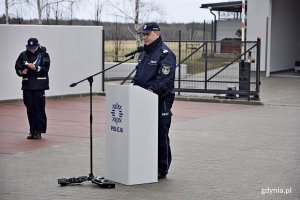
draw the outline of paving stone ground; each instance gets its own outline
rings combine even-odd
[[[227,200],[237,199],[254,200],[258,199],[293,200],[300,200],[300,79],[274,77],[262,80],[261,100],[264,105],[250,105],[176,101],[173,110],[174,116],[171,127],[170,136],[173,154],[173,161],[167,179],[161,180],[157,183],[128,186],[116,183],[116,189],[102,189],[90,182],[62,187],[57,184],[57,179],[63,177],[86,176],[90,173],[89,140],[89,97],[77,97],[47,100],[47,109],[49,128],[47,134],[39,141],[25,140],[28,127],[24,106],[22,102],[0,102],[0,200],[68,200],[94,199],[169,200],[178,199],[182,200],[205,199]],[[102,176],[105,172],[105,139],[104,106],[105,96],[94,96],[94,160],[93,171],[96,176]]]

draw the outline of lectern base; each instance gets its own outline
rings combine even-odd
[[[99,178],[101,177],[96,177],[92,179],[92,183],[96,184],[97,185],[102,188],[115,188],[115,183],[113,183],[113,182],[103,178],[104,177]]]
[[[65,186],[69,184],[73,184],[85,182],[86,181],[90,181],[95,184],[102,188],[115,188],[115,183],[106,179],[102,177],[95,177],[82,176],[78,177],[68,178],[64,178],[58,179],[58,184],[62,185],[60,186]]]

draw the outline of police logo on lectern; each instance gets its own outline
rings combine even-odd
[[[114,104],[112,104],[112,108],[111,112],[112,120],[115,124],[115,126],[112,125],[111,127],[111,131],[119,133],[123,133],[123,128],[121,127],[123,118],[123,110],[122,105],[121,105],[117,102]]]

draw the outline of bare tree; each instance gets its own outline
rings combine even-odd
[[[100,0],[98,0],[96,5],[95,16],[95,25],[100,25],[102,11],[103,9],[103,5],[104,5],[102,1],[100,4]]]
[[[45,10],[46,16],[46,20],[49,24],[51,13],[51,7],[46,7]]]
[[[42,16],[42,11],[43,7],[41,5],[41,0],[37,0],[37,4],[38,14],[38,24],[42,24],[42,17],[41,14]]]
[[[129,26],[128,29],[136,39],[136,46],[140,46],[141,40],[140,36],[138,33],[139,28],[142,21],[143,23],[144,19],[148,19],[150,14],[157,13],[161,15],[163,13],[160,6],[156,5],[154,2],[143,0],[123,0],[122,3],[118,2],[117,3],[113,3],[109,0],[109,3],[117,12],[114,14],[116,18],[119,17],[123,18],[126,21],[132,22],[134,25],[134,30],[131,30]],[[114,37],[116,38],[115,45],[115,53],[114,57],[117,58],[118,56],[118,50],[119,46],[118,37]],[[116,27],[116,32],[118,32],[117,29]]]
[[[195,22],[194,22],[187,24],[187,26],[190,31],[190,35],[189,40],[195,40],[197,32],[197,27],[195,26],[197,26]]]
[[[74,24],[73,23],[73,19],[74,5],[75,1],[71,1],[68,3],[70,3],[69,7],[70,11],[70,25]]]
[[[140,0],[135,0],[135,19],[134,17],[135,30],[138,30],[139,26],[139,19],[140,5]]]
[[[55,18],[55,24],[58,25],[59,23],[60,16],[59,7],[59,3],[55,3],[57,4],[53,5],[53,9]]]
[[[64,0],[61,0],[50,2],[47,0],[36,0],[38,13],[38,24],[42,24],[42,12],[45,8],[49,7],[48,8],[52,5],[54,4],[58,5],[60,2],[64,2]]]
[[[135,29],[134,32],[136,32],[139,28],[141,23],[145,21],[145,19],[149,20],[149,16],[151,13],[151,15],[155,13],[159,15],[160,15],[164,14],[160,6],[151,1],[141,0],[123,0],[122,3],[118,2],[117,3],[113,3],[109,0],[109,4],[117,11],[115,15],[122,18],[126,21],[133,22],[135,26],[134,25]]]
[[[38,24],[42,24],[42,14],[43,10],[50,7],[54,10],[54,14],[56,18],[56,20],[58,20],[60,5],[64,3],[71,5],[69,6],[71,17],[70,15],[71,22],[73,18],[73,8],[75,3],[79,3],[81,1],[79,0],[36,0],[38,13]]]
[[[9,24],[9,8],[10,8],[18,4],[27,3],[29,3],[29,0],[5,0],[5,12],[6,20],[6,24]]]
[[[6,20],[6,24],[9,24],[8,7],[9,8],[8,0],[5,0],[5,12]]]
[[[77,0],[68,0],[68,3],[69,5],[67,9],[69,10],[70,16],[69,15],[70,24],[73,24],[73,20],[75,15],[74,14],[76,10],[80,8],[81,3],[87,3],[87,1]]]

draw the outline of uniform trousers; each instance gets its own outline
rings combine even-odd
[[[160,107],[159,111],[158,134],[158,173],[161,175],[166,175],[168,172],[172,159],[169,136],[169,130],[171,123],[171,119],[172,115],[171,110],[173,100],[171,101],[164,101],[159,103],[159,107]]]
[[[30,128],[30,132],[31,134],[42,133],[46,133],[47,125],[47,118],[45,110],[46,101],[45,100],[45,90],[23,90],[23,101],[25,105],[27,110],[27,114]]]

